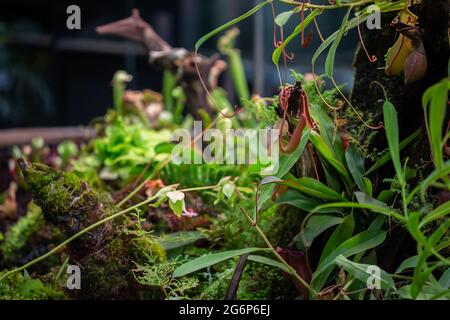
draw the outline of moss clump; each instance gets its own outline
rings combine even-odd
[[[47,220],[58,223],[65,227],[67,232],[76,233],[93,223],[117,211],[117,209],[108,196],[97,191],[81,180],[74,173],[66,173],[57,171],[43,164],[35,164],[27,165],[21,160],[19,164],[24,175],[27,184],[37,205],[41,207]]]
[[[240,300],[261,300],[284,299],[294,299],[298,294],[294,287],[283,276],[281,271],[276,268],[249,261],[242,276],[237,293],[237,298]]]
[[[199,299],[216,300],[220,300],[224,299],[228,289],[234,270],[234,266],[231,262],[227,264],[228,267],[221,272],[214,274],[213,282],[207,282],[203,281],[202,286],[200,292]]]
[[[103,224],[81,236],[69,244],[69,252],[72,263],[76,263],[81,269],[82,289],[71,293],[83,299],[119,299],[136,298],[138,294],[135,290],[136,282],[130,271],[134,266],[133,261],[138,263],[146,261],[145,252],[165,259],[165,253],[163,248],[159,246],[146,234],[137,234],[124,228],[129,222],[125,216]],[[33,164],[27,165],[22,160],[19,164],[34,200],[42,209],[45,220],[52,222],[68,237],[119,211],[110,198],[94,189],[73,174],[60,172],[41,164]]]
[[[250,261],[247,261],[244,271],[240,279],[237,294],[237,300],[263,300],[293,298],[296,298],[296,291],[283,276],[279,269]],[[224,270],[213,275],[214,279],[211,283],[202,280],[200,293],[198,299],[224,299],[230,286],[230,282],[233,276],[235,267],[235,262],[228,261]]]
[[[67,298],[63,290],[52,285],[46,285],[37,279],[33,279],[27,274],[15,273],[0,282],[0,300],[62,300]],[[5,272],[4,270],[0,275]]]
[[[135,261],[144,261],[148,259],[149,255],[156,261],[160,261],[162,262],[167,260],[167,255],[165,250],[160,243],[156,241],[147,235],[140,235],[132,239],[133,244],[135,249],[133,253]]]
[[[171,276],[177,265],[177,262],[173,260],[169,260],[160,262],[151,259],[145,264],[136,266],[134,270],[135,276],[141,285],[149,287],[151,289],[146,291],[146,298],[157,298],[176,299],[180,299],[188,297],[187,292],[190,292],[199,285],[197,278],[191,277],[184,277],[175,279]]]
[[[3,261],[14,261],[16,257],[19,252],[27,243],[31,236],[37,232],[42,225],[44,221],[41,209],[32,202],[28,206],[28,210],[26,215],[20,218],[16,224],[6,233],[4,242],[0,246],[0,251],[3,257]]]

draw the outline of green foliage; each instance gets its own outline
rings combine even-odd
[[[250,99],[250,95],[246,78],[245,71],[241,55],[239,50],[234,47],[236,37],[239,35],[239,29],[235,28],[226,32],[226,34],[219,39],[218,46],[219,51],[224,54],[227,55],[230,66],[231,77],[232,76],[236,91],[240,101],[245,101]]]
[[[186,295],[188,291],[198,286],[199,282],[197,278],[184,277],[180,279],[174,279],[172,275],[177,264],[175,261],[165,261],[165,262],[153,264],[152,262],[144,265],[138,265],[134,271],[136,277],[139,283],[147,286],[160,288],[165,298],[170,299],[177,298],[181,298]]]
[[[186,164],[176,165],[171,163],[162,169],[161,174],[167,184],[179,184],[183,187],[197,187],[217,184],[222,178],[229,176],[237,176],[242,175],[242,180],[246,180],[245,173],[242,166],[213,164]]]
[[[46,285],[38,279],[33,279],[25,272],[24,274],[16,273],[4,279],[0,283],[0,300],[62,300],[67,298],[63,290],[55,285]],[[1,276],[4,272],[0,272]]]
[[[448,291],[436,284],[433,274],[437,269],[448,266],[450,260],[440,253],[449,243],[448,237],[450,206],[447,202],[434,209],[430,208],[430,204],[424,201],[418,212],[411,208],[418,206],[412,202],[416,200],[415,196],[420,189],[424,193],[430,185],[428,177],[412,189],[408,188],[407,181],[412,174],[406,165],[401,164],[397,116],[394,107],[390,102],[386,101],[383,108],[387,139],[389,146],[390,157],[396,172],[395,180],[400,188],[397,192],[402,196],[400,214],[394,210],[388,209],[385,204],[373,199],[364,193],[354,193],[359,203],[337,203],[317,207],[314,211],[321,209],[334,207],[339,208],[351,207],[357,209],[368,209],[374,212],[381,213],[394,218],[405,227],[417,243],[419,255],[405,262],[399,267],[397,272],[402,272],[408,267],[414,267],[414,275],[411,283],[399,289],[399,295],[405,298],[428,298],[442,298],[448,295]],[[343,261],[348,271],[361,281],[361,275],[356,261],[347,261],[339,258],[337,263],[341,265]],[[428,126],[437,132],[442,132],[443,122],[428,120]],[[432,173],[433,179],[446,179],[446,174],[442,174],[442,169]],[[441,102],[436,105],[445,105],[446,101],[441,99],[442,95],[436,94],[436,99]],[[361,239],[351,246],[352,251],[362,243]],[[441,118],[446,109],[438,108],[442,114],[433,116],[437,118]],[[437,146],[443,146],[442,134]],[[436,163],[441,163],[441,166],[445,166],[442,160],[436,159]],[[320,263],[316,273],[324,269]],[[338,249],[335,245],[334,254],[340,254]],[[440,222],[430,229],[431,223]],[[330,264],[333,259],[329,258],[325,260]],[[448,189],[444,183],[440,188]],[[448,91],[448,87],[440,86]],[[440,124],[440,129],[435,127]],[[324,284],[324,280],[318,284]],[[426,197],[422,196],[422,201]]]
[[[283,43],[274,50],[272,56],[272,61],[275,65],[277,67],[277,71],[279,68],[279,61],[282,53],[286,46],[297,36],[301,34],[302,29],[307,27],[313,20],[316,16],[320,14],[322,12],[321,11],[317,9],[315,10],[314,10],[304,19],[303,24],[299,24],[289,36],[285,39]]]
[[[175,269],[173,276],[176,277],[180,277],[199,270],[226,260],[236,256],[238,256],[249,253],[259,251],[263,251],[266,249],[260,248],[248,248],[244,249],[240,249],[211,254],[200,257],[182,265]]]
[[[155,148],[158,144],[170,141],[171,132],[167,130],[155,131],[147,128],[143,125],[138,123],[130,124],[124,119],[118,118],[114,124],[107,127],[104,136],[93,141],[94,150],[94,154],[103,169],[99,176],[109,179],[115,179],[120,178],[126,180],[138,175],[148,163],[155,161],[158,157]]]
[[[110,215],[116,210],[110,199],[105,193],[99,192],[85,183],[72,173],[63,173],[41,164],[33,164],[29,165],[23,164],[22,169],[25,179],[30,190],[37,205],[41,207],[47,218],[57,221],[64,215],[74,220],[73,224],[66,222],[68,226],[76,226],[81,227],[79,220],[84,216],[89,216],[89,214],[101,216],[106,212],[106,215]],[[96,208],[100,202],[103,204],[101,209]]]
[[[389,148],[383,155],[369,147],[376,133],[353,123],[362,119],[356,107],[343,110],[337,94],[347,100],[334,81],[335,61],[339,46],[347,32],[369,18],[368,1],[361,5],[345,1],[347,10],[340,27],[319,45],[311,61],[313,70],[319,57],[326,52],[325,75],[336,86],[331,90],[324,90],[324,76],[305,77],[293,71],[293,79],[301,81],[308,98],[308,106],[314,125],[303,133],[301,142],[296,151],[280,157],[278,172],[273,176],[263,178],[257,191],[256,206],[249,196],[254,196],[257,177],[253,172],[261,166],[185,165],[177,166],[159,161],[171,150],[169,130],[151,130],[146,120],[125,113],[123,97],[126,83],[132,79],[125,72],[117,72],[113,80],[114,110],[107,115],[100,136],[83,148],[79,160],[70,161],[78,152],[77,146],[69,142],[58,145],[58,153],[62,160],[61,168],[73,167],[73,173],[62,173],[37,163],[23,169],[25,178],[37,204],[42,207],[45,218],[65,225],[70,238],[43,256],[18,269],[23,270],[47,257],[79,237],[116,217],[137,212],[134,219],[123,218],[118,224],[105,226],[105,234],[114,228],[111,237],[107,237],[100,253],[88,257],[87,279],[95,285],[90,288],[101,296],[122,288],[132,288],[126,275],[134,262],[133,276],[144,288],[144,297],[172,299],[211,298],[220,299],[224,297],[238,257],[249,254],[237,295],[239,299],[295,298],[299,292],[289,292],[293,287],[282,275],[287,272],[308,290],[310,298],[317,298],[331,288],[340,291],[333,298],[364,298],[369,291],[366,287],[369,266],[378,264],[380,246],[387,245],[387,218],[392,233],[399,228],[406,230],[417,246],[417,252],[397,266],[392,275],[383,270],[379,278],[383,291],[370,291],[372,297],[409,299],[449,299],[450,272],[448,255],[450,202],[436,203],[430,188],[449,192],[450,163],[442,153],[450,134],[442,135],[446,115],[449,80],[445,79],[428,89],[423,97],[423,106],[435,169],[427,177],[418,165],[411,166],[400,152],[421,134],[419,130],[401,142],[395,106],[386,98],[383,107],[385,133]],[[228,58],[237,93],[247,112],[233,119],[219,118],[216,127],[222,129],[244,126],[265,128],[276,123],[277,98],[250,97],[240,53],[234,46],[236,31],[232,30],[219,40],[219,48]],[[116,207],[109,196],[92,188],[83,179],[101,189],[122,187],[144,171],[147,165],[155,168],[155,162],[163,166],[158,176],[166,185],[175,184],[190,188],[184,191],[173,185],[159,190],[157,195],[119,212],[117,208],[145,195],[140,186]],[[60,297],[60,292],[42,281],[17,272],[5,277],[0,275],[0,299],[48,299]],[[4,257],[13,257],[42,224],[42,212],[35,206],[7,232],[0,248]],[[174,117],[174,123],[180,124],[186,96],[173,74],[165,72],[163,88],[164,104]],[[308,262],[312,268],[312,279],[308,284],[274,248],[279,245],[308,253]],[[287,45],[310,25],[323,10],[307,8],[305,18],[273,52],[272,59],[278,70],[280,59]],[[207,221],[197,230],[165,234],[158,225],[158,219],[173,219],[175,224],[188,221],[196,226],[194,219]],[[195,45],[196,54],[204,42],[273,2],[269,0],[261,3],[243,15],[219,27],[201,38]],[[185,194],[195,190],[208,213],[195,218],[186,216]],[[309,157],[316,170],[316,177],[295,177],[305,160],[302,156],[311,146],[314,150]],[[219,88],[211,93],[221,111],[233,111],[225,91]],[[382,185],[368,178],[384,165],[393,165],[395,177],[382,177]],[[376,1],[382,12],[397,11],[404,8],[406,1]],[[279,14],[275,21],[281,27],[303,8],[297,6],[292,10]],[[210,114],[199,111],[207,124],[215,122]],[[43,149],[43,141],[36,139],[33,144],[33,149]],[[143,186],[157,175],[143,174]],[[136,211],[144,205],[150,205],[144,212]],[[103,181],[115,181],[108,188]],[[335,7],[341,7],[344,2],[338,0]],[[379,115],[366,115],[370,121]],[[190,129],[190,120],[186,119],[186,127]],[[113,274],[112,280],[102,274]],[[253,209],[253,217],[246,213]]]
[[[5,236],[5,240],[0,246],[0,250],[5,260],[14,260],[18,252],[26,245],[29,238],[41,228],[44,222],[41,209],[32,202],[28,206],[28,210],[25,216],[21,217],[15,225],[9,229]]]
[[[351,274],[356,278],[366,284],[371,275],[367,271],[371,265],[365,264],[356,263],[347,259],[343,255],[339,255],[335,260],[336,263],[350,274]],[[380,281],[382,289],[394,289],[395,291],[395,286],[393,278],[389,274],[382,270],[380,276],[374,275],[374,279]]]
[[[330,79],[334,78],[334,62],[337,48],[343,37],[346,30],[350,14],[353,8],[349,7],[342,21],[342,24],[329,50],[326,58],[325,67],[325,73]]]

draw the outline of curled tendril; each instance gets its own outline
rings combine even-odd
[[[370,55],[366,47],[363,39],[361,30],[360,25],[358,20],[358,23],[357,28],[359,37],[361,44],[362,47],[365,52],[366,55],[368,59],[371,63],[375,63],[378,59],[377,59],[376,55]]]
[[[288,54],[284,48],[284,53],[283,53],[285,58],[290,61],[294,60],[295,56],[295,54],[293,52],[289,53]],[[283,41],[278,41],[275,45],[276,48],[280,47],[283,43]]]
[[[284,31],[282,26],[280,26],[280,34],[281,38],[279,42],[277,39],[277,35],[276,18],[276,13],[275,8],[273,2],[271,4],[273,19],[274,30],[273,31],[273,38],[274,46],[275,48],[279,48],[284,42]],[[287,76],[287,68],[288,70],[287,62],[293,60],[295,57],[294,53],[287,54],[286,48],[283,48],[282,52],[283,58],[283,62],[285,69],[284,82],[286,82]],[[281,76],[279,74],[280,80],[280,86],[284,86],[281,80]]]

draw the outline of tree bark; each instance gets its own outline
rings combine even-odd
[[[382,105],[384,101],[384,94],[379,86],[371,86],[372,81],[377,81],[383,85],[386,90],[388,98],[394,105],[398,113],[400,139],[404,139],[421,127],[423,132],[416,141],[402,152],[402,157],[409,157],[408,166],[421,168],[424,177],[432,168],[430,161],[431,157],[424,119],[424,112],[422,106],[422,97],[426,89],[448,76],[449,46],[448,30],[449,0],[423,0],[420,5],[416,5],[410,9],[419,17],[419,28],[423,29],[423,41],[428,63],[427,72],[421,80],[406,85],[402,74],[392,77],[386,76],[384,71],[385,61],[384,57],[388,49],[394,44],[396,37],[396,31],[389,25],[396,14],[383,14],[382,19],[382,30],[369,30],[362,24],[363,39],[369,53],[377,55],[378,59],[376,63],[370,63],[361,45],[356,54],[354,63],[355,71],[355,79],[351,99],[352,103],[365,113],[375,113],[382,121]],[[407,234],[389,236],[388,241],[394,245],[386,246],[379,252],[382,263],[381,267],[388,271],[394,271],[394,266],[404,260],[414,251],[415,243]],[[391,166],[384,166],[378,170],[375,182],[387,177],[394,177],[395,173]],[[376,148],[381,151],[387,147],[384,131],[377,135],[372,147]],[[379,185],[378,193],[382,189],[389,188],[389,185]]]
[[[370,54],[375,54],[379,59],[374,63],[370,63],[361,45],[356,53],[354,62],[355,72],[354,85],[351,96],[351,101],[360,111],[377,115],[378,119],[382,121],[382,105],[384,101],[384,94],[380,87],[371,85],[375,81],[381,83],[386,90],[389,99],[397,109],[398,115],[400,140],[404,139],[421,127],[422,133],[415,142],[402,151],[402,156],[409,158],[408,167],[424,167],[424,175],[432,170],[431,161],[430,149],[427,136],[421,99],[426,89],[448,76],[447,67],[450,52],[449,48],[448,29],[449,0],[423,0],[421,4],[410,8],[418,17],[419,28],[423,30],[422,38],[428,62],[428,67],[425,75],[421,80],[405,85],[403,74],[391,77],[387,76],[384,71],[385,63],[384,57],[388,49],[394,44],[397,32],[390,24],[396,13],[382,15],[382,28],[378,30],[369,30],[362,23],[363,40]],[[381,151],[388,148],[384,132],[379,133],[373,141],[372,148]],[[396,174],[391,166],[384,166],[378,170],[375,181],[381,181],[386,177],[392,177]],[[389,187],[381,184],[382,187]]]
[[[376,80],[383,85],[391,102],[395,105],[398,112],[400,129],[400,139],[405,138],[419,128],[425,128],[423,113],[421,102],[422,96],[426,89],[449,75],[447,70],[449,55],[448,24],[449,0],[423,0],[420,5],[416,5],[412,9],[419,17],[419,27],[423,29],[423,40],[428,63],[428,67],[424,78],[416,82],[406,85],[403,80],[403,75],[391,77],[386,76],[384,71],[385,61],[384,57],[387,51],[394,43],[396,36],[396,31],[389,25],[396,14],[382,14],[382,28],[378,30],[369,30],[362,24],[363,39],[370,54],[375,54],[378,58],[377,63],[370,63],[361,45],[356,54],[354,63],[355,71],[355,77],[351,100],[354,105],[364,112],[370,112],[381,116],[382,105],[384,100],[383,93],[379,87],[370,85]],[[419,153],[417,149],[411,156],[415,157],[427,154],[428,145],[424,130],[421,145],[423,149]],[[380,149],[386,146],[384,136],[380,134],[374,145]]]

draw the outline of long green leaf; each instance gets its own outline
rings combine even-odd
[[[314,290],[319,291],[325,284],[328,277],[321,276],[326,270],[326,273],[331,272],[330,268],[334,263],[337,256],[342,255],[345,257],[349,257],[358,253],[363,252],[376,247],[383,243],[386,237],[386,232],[378,230],[368,230],[360,233],[347,240],[340,245],[325,259],[320,263],[316,271],[314,272],[311,284]]]
[[[331,148],[326,142],[323,137],[320,136],[317,132],[311,131],[310,134],[310,140],[318,152],[334,167],[344,180],[349,186],[353,183],[350,175],[348,171],[344,165],[338,160],[335,154]]]
[[[363,179],[365,174],[364,167],[364,158],[358,149],[352,143],[345,152],[345,156],[348,168],[354,180],[360,191],[365,192],[368,194],[371,192],[367,189]]]
[[[348,208],[365,209],[370,210],[374,212],[383,214],[389,217],[393,217],[399,221],[404,223],[406,222],[406,218],[392,210],[389,209],[384,206],[378,206],[373,204],[367,203],[344,202],[338,202],[334,203],[329,203],[321,205],[315,208],[312,212],[318,212],[318,210],[329,208]]]
[[[279,26],[281,27],[285,25],[291,17],[294,14],[298,12],[299,12],[299,7],[296,8],[292,10],[283,12],[277,15],[275,19],[275,23]]]
[[[272,61],[278,69],[279,65],[279,61],[282,53],[285,47],[297,36],[301,33],[302,29],[302,24],[300,23],[289,36],[285,39],[283,43],[274,50],[272,56]],[[321,12],[322,11],[315,9],[304,19],[303,26],[305,28],[310,24],[317,15],[321,13]]]
[[[382,289],[395,289],[395,284],[392,278],[388,273],[381,269],[380,275],[370,273],[369,269],[372,265],[357,263],[349,260],[341,254],[335,259],[335,263],[357,279],[361,281],[366,284],[369,277],[371,277],[379,281]]]
[[[329,257],[336,248],[351,237],[354,231],[355,223],[354,219],[352,215],[347,215],[334,231],[328,240],[323,250],[319,261],[319,265]],[[324,271],[319,274],[316,274],[315,279],[315,284],[318,292],[326,282],[329,276],[333,270],[333,266],[329,265]]]
[[[344,148],[339,134],[336,134],[336,130],[334,122],[322,104],[311,103],[309,107],[310,114],[311,116],[318,126],[321,138],[325,141],[337,160],[342,163],[345,163]]]
[[[414,256],[412,256],[404,260],[396,270],[395,273],[397,274],[401,273],[405,270],[414,268],[417,264],[418,258],[420,258],[416,255]]]
[[[450,201],[446,202],[427,214],[421,222],[419,227],[422,227],[431,222],[444,217],[450,214]]]
[[[288,190],[280,195],[276,202],[277,205],[287,204],[307,212],[312,211],[316,207],[322,203],[320,200],[308,197],[294,190]]]
[[[443,162],[442,132],[444,121],[446,116],[448,96],[448,92],[450,88],[450,80],[446,78],[428,89],[424,94],[422,100],[422,104],[426,113],[428,106],[428,112],[429,116],[428,123],[428,127],[434,161],[437,167],[441,169]]]
[[[301,192],[309,196],[320,199],[334,201],[346,201],[346,199],[332,189],[315,179],[308,177],[303,177],[298,179],[292,180],[284,180],[277,183],[288,186]]]
[[[309,248],[316,237],[326,230],[334,226],[342,223],[343,219],[342,217],[339,217],[327,215],[313,215],[308,221],[304,229],[301,233],[297,243],[301,240],[301,242],[304,248]]]
[[[442,275],[439,280],[439,283],[441,287],[445,289],[449,289],[450,287],[450,268],[447,268],[445,272]]]
[[[173,274],[174,278],[183,276],[189,274],[207,267],[221,262],[236,256],[259,251],[266,251],[269,249],[263,248],[247,248],[241,249],[228,251],[212,254],[205,255],[197,258],[182,265],[176,268]]]
[[[322,252],[319,262],[319,265],[323,261],[341,244],[352,236],[355,226],[355,222],[353,216],[349,215],[344,218],[342,222],[338,226],[330,237]]]
[[[311,62],[312,66],[312,70],[314,71],[316,62],[319,56],[331,45],[332,45],[340,32],[340,30],[338,30],[331,35],[326,39],[322,43],[318,48],[313,55]],[[346,27],[344,31],[347,31],[355,27],[360,23],[363,23],[369,16],[368,14],[364,14],[360,16],[359,21],[356,17],[349,21]]]
[[[399,131],[398,126],[397,113],[394,106],[390,101],[386,100],[384,103],[383,108],[384,119],[386,135],[393,165],[400,183],[403,187],[406,184],[404,174],[401,164],[400,160],[399,137]]]
[[[349,7],[342,21],[342,23],[337,35],[332,45],[331,46],[326,59],[325,66],[325,73],[330,79],[334,78],[334,64],[336,52],[339,45],[347,29],[348,22],[349,16],[352,10],[352,7]]]
[[[354,192],[355,196],[359,204],[364,204],[372,205],[383,208],[388,208],[386,204],[385,203],[373,198],[369,196],[365,193],[361,192]]]
[[[219,33],[233,25],[241,21],[246,19],[251,16],[262,8],[266,5],[273,2],[273,0],[267,0],[256,6],[244,14],[226,23],[210,32],[203,36],[196,42],[195,47],[195,51],[198,51],[201,46],[208,40]]]
[[[248,257],[248,261],[249,260],[264,264],[271,266],[276,267],[289,274],[290,274],[293,272],[287,268],[286,265],[285,265],[280,262],[266,257],[255,255],[249,255]]]

